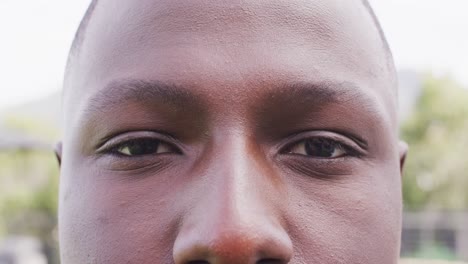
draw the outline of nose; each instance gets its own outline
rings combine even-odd
[[[173,255],[175,264],[288,264],[293,254],[292,241],[281,223],[275,198],[275,186],[263,172],[259,165],[254,163],[251,153],[245,153],[237,144],[237,152],[230,155],[218,156],[211,167],[205,174],[206,188],[200,191],[200,198],[189,211],[182,221],[173,249]]]

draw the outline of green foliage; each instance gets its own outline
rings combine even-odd
[[[404,123],[402,127],[402,137],[410,144],[410,149],[406,164],[403,185],[404,202],[407,209],[464,209],[468,208],[468,159],[468,91],[448,78],[436,79],[427,77],[424,83],[422,93],[414,113]]]
[[[40,150],[22,148],[9,150],[0,150],[0,238],[7,235],[34,236],[42,240],[46,247],[50,263],[58,263],[56,230],[57,222],[56,218],[57,213],[58,181],[58,165],[52,149],[40,149]],[[40,141],[49,142],[57,138],[58,130],[37,120],[17,117],[8,117],[3,123],[10,129],[36,138]]]
[[[37,151],[13,151],[0,154],[0,162],[2,169],[0,172],[0,230],[11,233],[20,234],[29,234],[44,235],[48,232],[41,229],[46,225],[49,229],[55,227],[57,208],[58,168],[53,154]],[[34,218],[37,217],[49,219],[44,224],[37,221],[31,221],[30,217]],[[43,226],[36,226],[39,224]]]
[[[412,255],[413,258],[423,259],[442,260],[457,260],[455,253],[446,247],[442,245],[434,244],[426,244],[421,247],[417,252]]]

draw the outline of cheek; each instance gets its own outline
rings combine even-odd
[[[165,184],[158,184],[147,182],[155,179],[150,177],[136,181],[119,178],[108,174],[82,168],[69,171],[80,171],[80,174],[66,174],[68,168],[64,167],[62,177],[59,220],[60,228],[60,244],[63,263],[152,263],[156,262],[171,263],[172,259],[172,247],[174,240],[173,234],[176,233],[178,216],[176,206],[171,200],[167,190],[171,189]]]
[[[379,171],[367,172],[369,176],[355,176],[355,182],[324,182],[312,184],[305,184],[295,185],[291,191],[290,209],[291,215],[289,215],[290,234],[293,238],[298,259],[314,260],[313,263],[372,263],[395,264],[399,256],[401,221],[401,194],[397,172],[385,174]]]

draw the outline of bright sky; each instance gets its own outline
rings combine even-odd
[[[60,90],[67,53],[77,26],[90,0],[0,0],[0,82],[2,86],[0,95],[0,109],[38,99]],[[468,0],[371,0],[392,48],[398,68],[425,71],[431,70],[438,74],[450,73],[468,87]]]

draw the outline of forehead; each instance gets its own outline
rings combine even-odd
[[[72,73],[65,86],[72,86],[69,98],[80,101],[119,79],[142,79],[177,83],[183,86],[198,86],[206,94],[237,97],[241,94],[261,92],[254,87],[269,87],[271,83],[286,82],[349,82],[374,98],[386,108],[390,115],[394,115],[393,91],[395,84],[382,41],[370,15],[360,1],[317,0],[297,1],[244,1],[240,2],[208,1],[100,0],[95,10],[78,57],[74,60]]]

